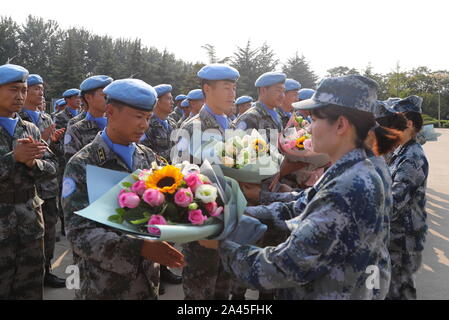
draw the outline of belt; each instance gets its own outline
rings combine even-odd
[[[28,202],[29,200],[34,198],[37,194],[35,189],[26,189],[24,190],[19,190],[15,192],[8,192],[0,193],[0,203],[13,204],[22,204]]]

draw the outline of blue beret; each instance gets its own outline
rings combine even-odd
[[[34,86],[35,85],[42,84],[44,83],[42,77],[36,74],[30,74],[27,79],[27,83],[28,87]]]
[[[141,80],[135,79],[124,79],[120,80],[116,80],[106,87],[103,91],[109,99],[113,99],[123,103],[131,107],[147,111],[152,111],[157,100],[157,95],[156,91],[153,87]]]
[[[175,99],[175,101],[181,101],[186,99],[187,97],[186,95],[182,94],[180,95],[178,95]]]
[[[262,87],[267,87],[280,83],[285,83],[286,79],[286,75],[284,73],[276,72],[269,72],[263,74],[256,80],[255,85],[255,86],[259,88]]]
[[[392,107],[395,103],[396,102],[400,100],[401,100],[401,98],[393,97],[389,97],[387,100],[383,101],[384,104],[389,107]]]
[[[22,83],[26,82],[27,78],[29,74],[28,70],[20,66],[11,64],[6,64],[1,66],[0,67],[0,85],[2,85],[15,82],[22,82]]]
[[[253,102],[253,98],[249,96],[242,96],[238,98],[235,102],[236,105],[245,104],[243,103]]]
[[[179,106],[184,107],[188,107],[190,106],[189,101],[188,99],[184,99],[181,103],[181,105]]]
[[[285,84],[285,91],[296,91],[301,89],[301,84],[297,81],[293,79],[286,79]]]
[[[328,78],[323,80],[319,85],[314,95],[310,99],[291,104],[295,109],[304,110],[319,108],[331,104],[374,113],[378,102],[377,97],[378,83],[371,79],[360,75],[347,75],[347,76]]]
[[[160,84],[162,85],[155,86],[154,89],[156,90],[158,98],[168,93],[172,92],[172,86],[167,84]]]
[[[58,99],[56,102],[57,107],[58,106],[62,106],[67,104],[68,103],[64,100],[66,99],[60,98],[62,99]]]
[[[68,89],[70,90],[66,90],[63,94],[63,97],[66,98],[68,98],[76,95],[79,96],[80,96],[80,90],[76,89]]]
[[[224,64],[210,64],[203,67],[197,74],[200,79],[209,80],[224,80],[237,81],[240,76],[239,72],[234,68]]]
[[[315,90],[307,88],[305,88],[298,91],[298,99],[301,100],[306,100],[311,98],[315,92]]]
[[[111,77],[103,75],[98,75],[87,78],[83,81],[80,86],[80,90],[86,92],[84,91],[88,91],[101,88],[105,88],[105,87],[113,82],[113,80]]]
[[[194,89],[188,93],[187,98],[189,100],[200,100],[204,99],[204,97],[203,93],[201,89]]]
[[[421,97],[414,95],[408,97],[394,102],[391,108],[392,112],[407,112],[411,111],[413,112],[422,113],[422,104],[423,100]]]

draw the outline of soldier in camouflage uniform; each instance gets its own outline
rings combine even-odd
[[[283,129],[283,125],[276,110],[277,106],[281,105],[285,95],[285,88],[284,84],[286,80],[285,74],[281,73],[273,73],[269,72],[259,77],[255,84],[259,91],[259,100],[247,111],[238,117],[234,122],[237,129],[247,130],[251,129],[266,130],[272,129],[277,131],[279,134]],[[267,137],[269,136],[269,132],[267,131]],[[277,141],[273,143],[276,145]]]
[[[402,113],[409,120],[401,144],[392,154],[388,161],[389,167],[392,177],[393,211],[391,219],[391,240],[389,248],[392,264],[392,281],[387,299],[416,299],[415,274],[421,266],[425,240],[428,227],[426,221],[427,216],[425,208],[426,200],[426,186],[429,169],[429,165],[421,145],[415,139],[422,126],[421,108],[422,98],[415,96],[411,96],[404,99],[395,101],[390,108],[392,112]],[[394,129],[400,129],[393,126]]]
[[[238,98],[237,98],[235,103],[237,110],[237,118],[241,116],[244,113],[251,108],[251,105],[253,101],[253,98],[249,96],[242,96]]]
[[[0,212],[0,299],[42,299],[43,295],[44,260],[44,223],[41,208],[43,202],[39,197],[36,191],[36,184],[43,178],[56,175],[57,162],[55,157],[41,137],[39,130],[34,124],[23,120],[17,114],[26,99],[27,89],[26,79],[29,72],[21,66],[9,65],[0,66]]]
[[[281,105],[277,109],[277,110],[283,126],[285,128],[292,115],[293,106],[292,105],[293,103],[298,102],[298,92],[301,88],[301,84],[297,81],[293,79],[286,79],[285,84],[285,96],[283,100]]]
[[[41,180],[37,185],[37,191],[39,196],[44,202],[42,206],[42,210],[44,219],[45,231],[44,241],[45,255],[45,272],[44,285],[56,288],[60,288],[65,287],[65,280],[58,277],[50,273],[51,263],[54,253],[56,238],[56,225],[58,216],[57,197],[59,190],[56,174]],[[43,140],[47,142],[52,150],[59,148],[59,142],[63,136],[64,131],[61,129],[56,132],[52,119],[48,114],[39,112],[37,109],[41,102],[44,90],[43,79],[38,75],[30,75],[27,80],[28,90],[27,98],[21,112],[19,112],[19,116],[24,120],[34,123],[39,129]]]
[[[171,159],[170,154],[174,143],[171,138],[172,131],[176,129],[176,123],[167,115],[171,114],[173,106],[173,102],[171,93],[172,89],[171,85],[161,85],[154,87],[158,95],[158,101],[154,108],[152,117],[150,119],[149,127],[140,143],[149,147],[157,154],[165,159],[171,164]]]
[[[202,81],[202,89],[205,94],[205,104],[199,113],[183,125],[181,129],[186,131],[192,139],[201,139],[201,134],[206,130],[214,129],[217,134],[217,139],[223,140],[225,136],[225,130],[232,128],[232,124],[225,114],[232,105],[235,99],[235,83],[239,77],[238,71],[228,66],[219,64],[205,66],[198,72],[198,76]],[[183,270],[183,288],[186,300],[207,300],[211,299],[228,300],[230,288],[230,277],[224,270],[216,250],[204,248],[197,242],[191,242],[183,246],[183,252],[185,256],[186,264]],[[178,144],[180,148],[189,147],[190,142],[186,141],[184,142],[180,141]],[[215,98],[215,103],[210,105],[211,97]],[[183,137],[182,140],[187,138]]]
[[[388,206],[391,201],[386,201],[384,186],[389,184],[380,177],[386,175],[385,164],[380,172],[367,157],[365,150],[361,148],[370,129],[375,123],[372,111],[375,104],[377,85],[374,81],[359,75],[326,79],[320,85],[314,98],[300,103],[300,108],[311,109],[314,116],[314,147],[317,152],[328,152],[334,164],[313,187],[306,190],[296,201],[288,203],[274,203],[270,205],[246,208],[246,213],[255,216],[281,216],[285,222],[282,228],[291,232],[287,241],[275,247],[260,248],[253,246],[242,246],[230,241],[223,241],[220,245],[220,255],[224,264],[242,282],[256,289],[277,289],[277,298],[282,299],[383,299],[388,291],[390,276],[388,261]],[[326,144],[330,136],[341,137],[332,145]],[[341,157],[336,150],[351,150]],[[343,138],[356,135],[357,142]],[[353,127],[358,125],[360,133],[356,133]],[[343,116],[348,122],[341,121]]]
[[[182,101],[180,105],[182,109],[183,113],[182,117],[180,119],[177,123],[177,127],[180,128],[185,121],[190,117],[191,109],[190,104],[188,99],[186,97],[186,99]]]
[[[67,130],[64,141],[64,156],[66,163],[75,154],[85,146],[93,141],[99,131],[103,131],[108,121],[104,115],[105,111],[105,96],[102,90],[114,80],[107,76],[101,75],[97,75],[88,78],[82,82],[80,86],[82,99],[84,100],[84,104],[89,108],[85,118],[68,127]]]
[[[56,126],[56,129],[63,129],[67,131],[68,122],[73,118],[77,116],[81,104],[80,93],[79,89],[68,89],[63,94],[64,99],[67,104],[64,110],[56,114],[54,118],[54,122]],[[64,136],[64,144],[60,144],[59,148],[56,152],[58,159],[59,164],[57,177],[60,188],[60,192],[58,193],[60,196],[62,189],[62,178],[64,173],[65,165],[64,150],[64,146],[67,136]],[[59,216],[61,220],[61,233],[65,235],[64,219],[64,215],[62,210],[61,200],[59,196],[58,202],[59,206]]]
[[[89,205],[86,181],[86,164],[130,173],[138,169],[150,168],[152,163],[158,159],[157,155],[149,148],[136,143],[146,130],[151,111],[156,101],[156,94],[153,88],[141,80],[131,79],[117,80],[105,88],[104,92],[108,98],[106,110],[109,124],[106,129],[97,135],[93,142],[85,147],[69,160],[64,176],[63,205],[67,223],[67,235],[73,249],[74,261],[80,269],[80,289],[76,291],[76,299],[157,299],[159,279],[159,263],[174,267],[183,267],[183,255],[165,242],[142,240],[76,215],[75,211],[83,209]]]
[[[198,115],[204,103],[204,97],[203,93],[201,89],[194,89],[188,93],[187,98],[190,108],[190,112],[188,116],[187,116],[185,120],[180,119],[180,123],[178,123],[178,127],[181,128],[184,124],[188,122],[197,115]]]
[[[172,119],[177,124],[184,115],[183,108],[182,110],[181,104],[183,100],[187,98],[187,96],[182,94],[177,96],[176,96],[175,100],[174,98],[175,107],[168,117]]]
[[[55,103],[55,110],[51,115],[52,120],[54,121],[55,115],[64,110],[67,103],[66,103],[65,99],[61,98],[62,99],[58,99]]]

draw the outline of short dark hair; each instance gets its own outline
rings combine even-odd
[[[201,79],[201,83],[200,84],[202,92],[205,98],[206,94],[204,90],[204,85],[208,85],[211,86],[215,85],[218,81],[224,81],[229,82],[236,83],[236,81],[228,79],[218,80],[213,80]]]
[[[87,100],[85,98],[86,95],[95,95],[96,91],[102,88],[96,88],[94,89],[85,91],[81,91],[81,98],[84,104],[88,106],[89,106]]]
[[[128,105],[120,101],[114,99],[108,98],[107,97],[106,104],[110,104],[115,107],[116,107],[121,110],[122,109],[125,107],[128,107]]]

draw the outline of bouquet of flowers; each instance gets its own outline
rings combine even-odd
[[[142,171],[136,175],[132,175],[135,181],[134,183],[126,182],[121,183],[123,187],[117,198],[120,208],[116,209],[116,214],[110,216],[108,221],[119,223],[127,222],[132,224],[142,231],[147,231],[152,235],[159,235],[159,230],[152,225],[169,225],[184,224],[203,225],[207,220],[211,221],[214,217],[218,217],[224,212],[223,203],[218,196],[218,190],[206,176],[202,175],[199,166],[184,163],[179,166],[168,165],[160,167],[154,162],[152,169]]]
[[[160,166],[154,163],[151,168],[129,174],[91,166],[86,166],[87,182],[90,205],[76,214],[119,230],[146,239],[161,240],[182,243],[204,239],[225,237],[238,223],[246,206],[246,201],[236,181],[226,177],[216,168],[214,169],[207,160],[201,167],[185,162],[181,164]]]
[[[299,162],[299,161],[315,165],[315,166],[320,167],[325,165],[330,161],[327,155],[315,153],[313,150],[313,146],[311,130],[311,124],[300,116],[293,114],[285,129],[279,136],[279,149],[289,161],[294,162]]]
[[[253,130],[250,135],[245,134],[243,130],[236,130],[233,135],[227,137],[225,142],[219,141],[207,146],[203,147],[205,154],[212,154],[218,162],[225,176],[230,177],[240,182],[259,183],[263,180],[275,175],[279,170],[279,165],[282,160],[282,155],[279,154],[276,146],[269,145],[264,138],[259,134],[257,130]]]

